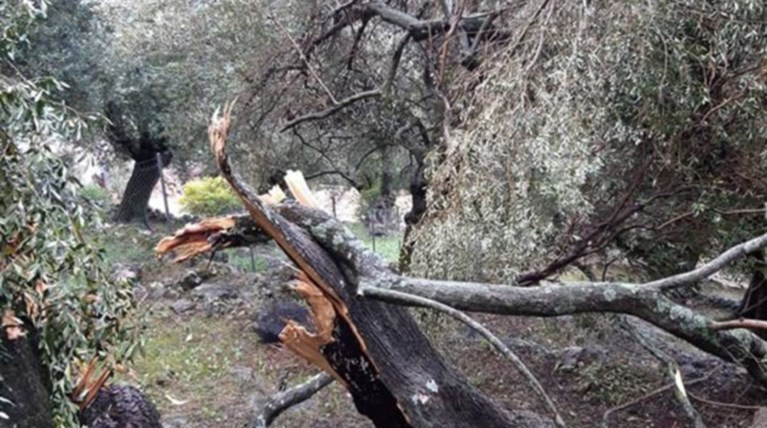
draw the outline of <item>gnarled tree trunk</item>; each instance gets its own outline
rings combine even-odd
[[[0,331],[0,413],[8,417],[0,417],[0,427],[33,428],[53,428],[52,411],[52,404],[49,398],[51,387],[46,370],[41,361],[36,337],[33,329],[28,329],[26,336],[12,340],[8,338],[4,331]]]
[[[134,158],[134,165],[131,176],[125,190],[119,207],[114,219],[120,222],[130,222],[136,220],[142,220],[148,228],[148,223],[146,216],[149,200],[153,190],[160,178],[161,171],[156,157],[158,152],[147,150],[146,156]],[[163,168],[170,163],[170,152],[161,152],[161,160]]]

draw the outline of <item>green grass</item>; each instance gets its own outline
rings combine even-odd
[[[263,257],[258,255],[254,255],[254,259],[252,262],[248,248],[242,248],[240,249],[227,250],[228,260],[228,264],[234,266],[244,272],[265,272],[269,267],[269,262]],[[252,268],[255,263],[255,270]]]
[[[392,262],[396,263],[399,259],[400,251],[403,237],[402,233],[398,232],[385,236],[381,236],[373,238],[368,232],[362,223],[347,223],[346,225],[368,248],[373,249],[388,262]]]

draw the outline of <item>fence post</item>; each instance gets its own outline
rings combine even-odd
[[[168,200],[165,183],[163,171],[163,164],[160,153],[156,153],[156,157],[157,165],[160,176],[161,185],[164,204],[166,219],[166,224],[168,229],[168,233],[173,233],[169,211]]]

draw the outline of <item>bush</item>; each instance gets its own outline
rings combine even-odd
[[[201,179],[188,182],[183,187],[183,194],[179,201],[185,211],[191,214],[204,216],[219,215],[233,212],[240,208],[240,203],[237,197],[232,191],[224,179],[220,177],[206,177]]]
[[[79,195],[89,201],[98,206],[103,207],[111,205],[111,198],[107,190],[103,188],[96,185],[84,185],[79,191]]]

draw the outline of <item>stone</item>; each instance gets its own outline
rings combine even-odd
[[[191,310],[195,308],[196,304],[188,299],[180,299],[173,302],[169,307],[177,314],[181,314]]]
[[[184,276],[179,283],[179,286],[184,290],[192,290],[198,286],[202,283],[202,279],[198,273],[190,270]]]
[[[604,356],[604,352],[600,349],[589,347],[572,346],[564,349],[561,354],[560,358],[555,367],[554,371],[560,371],[566,373],[573,372],[581,368],[603,360]]]
[[[239,294],[235,287],[228,285],[213,283],[205,283],[192,290],[192,296],[198,298],[203,298],[207,300],[216,300],[237,298]]]

